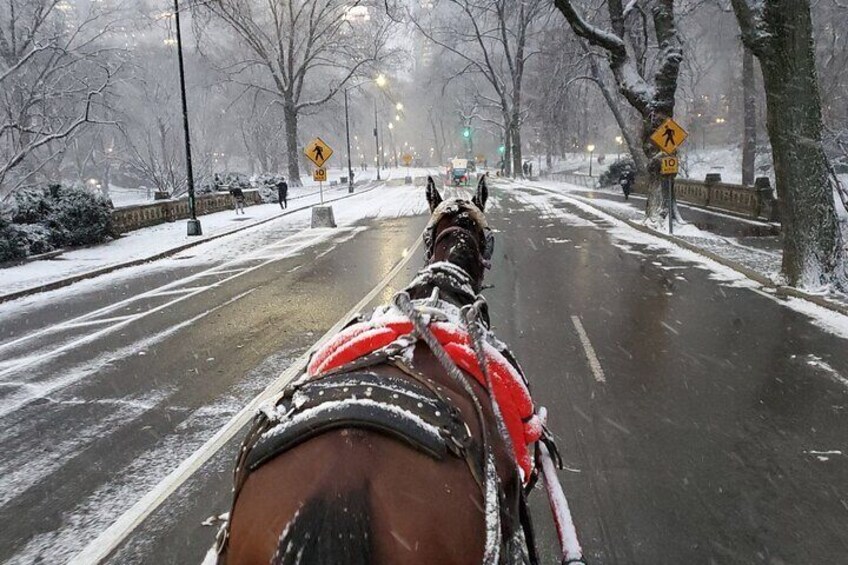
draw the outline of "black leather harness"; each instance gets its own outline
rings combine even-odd
[[[248,453],[245,463],[246,470],[250,472],[274,457],[320,434],[339,428],[360,428],[379,432],[401,441],[435,459],[442,460],[451,453],[458,456],[470,445],[471,437],[457,410],[423,386],[409,380],[366,372],[358,372],[331,376],[319,377],[287,390],[276,406],[275,412],[279,419],[260,435]]]

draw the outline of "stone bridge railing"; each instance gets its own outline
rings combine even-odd
[[[767,221],[779,221],[778,207],[774,192],[767,177],[757,178],[753,187],[721,182],[720,174],[706,174],[706,179],[702,181],[679,177],[675,181],[675,194],[678,201],[707,208],[726,211],[756,219],[763,219]],[[564,182],[593,189],[598,187],[598,178],[573,172],[561,172],[542,175],[546,179]],[[645,194],[644,185],[637,182],[634,192]]]
[[[189,210],[187,197],[173,200],[163,200],[152,203],[118,208],[112,211],[112,221],[117,232],[123,233],[146,227],[188,218]],[[196,197],[196,215],[202,215],[234,208],[233,200],[230,194],[225,192],[200,195]],[[261,198],[257,189],[244,190],[245,206],[261,203]]]
[[[722,182],[720,174],[707,174],[706,179],[702,181],[684,178],[675,179],[675,195],[678,201],[707,208],[726,211],[756,219],[762,219],[768,221],[779,221],[778,207],[774,192],[767,177],[757,178],[753,187]],[[637,183],[637,193],[640,191]]]

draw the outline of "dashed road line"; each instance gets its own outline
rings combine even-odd
[[[605,375],[598,358],[578,315],[572,315],[571,319],[582,345],[590,368],[597,382],[602,383],[606,382]]]

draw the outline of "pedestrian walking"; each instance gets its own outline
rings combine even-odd
[[[242,215],[246,213],[244,211],[244,207],[245,197],[242,188],[238,187],[234,187],[230,189],[230,193],[234,201],[235,209],[237,216],[240,211]]]
[[[628,167],[623,172],[620,178],[620,184],[622,187],[625,196],[625,200],[629,200],[629,196],[632,190],[635,179],[635,174],[633,170]]]
[[[284,177],[281,177],[276,186],[278,192],[278,196],[281,209],[287,209],[287,199],[288,185]]]

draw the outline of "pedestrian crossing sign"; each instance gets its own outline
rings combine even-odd
[[[683,128],[672,119],[668,117],[650,137],[651,140],[660,150],[669,155],[674,154],[678,147],[682,145],[689,135]]]
[[[313,180],[317,182],[327,182],[327,172],[325,168],[316,168],[313,173]]]
[[[305,148],[305,154],[315,165],[321,169],[334,152],[323,140],[316,136]]]

